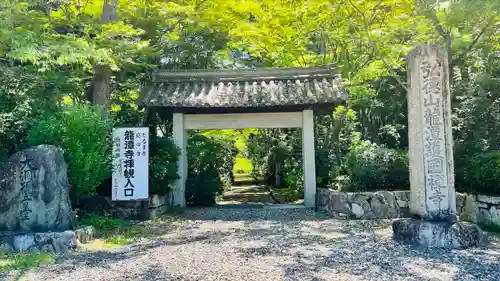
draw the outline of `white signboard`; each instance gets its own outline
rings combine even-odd
[[[148,180],[149,160],[149,127],[132,127],[130,128],[115,128],[113,132],[113,164],[112,187],[112,201],[128,201],[133,200],[148,199],[149,195]]]

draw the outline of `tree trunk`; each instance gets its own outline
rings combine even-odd
[[[117,16],[117,0],[112,0],[112,2],[111,4],[109,0],[105,0],[103,4],[103,7],[101,19],[101,23],[105,24],[113,21],[116,20]]]
[[[96,105],[102,105],[107,106],[109,102],[110,86],[111,74],[112,74],[111,70],[109,66],[103,65],[94,66],[94,76],[92,82],[92,103]],[[105,0],[103,4],[101,19],[101,23],[105,24],[116,20],[117,16],[117,0],[112,0],[112,2]]]
[[[111,72],[108,66],[95,66],[94,69],[94,76],[92,82],[92,103],[96,105],[102,105],[106,106],[109,100],[110,84],[110,80]]]

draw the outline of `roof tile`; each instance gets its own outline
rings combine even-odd
[[[305,68],[269,69],[250,71],[213,71],[171,72],[163,71],[155,73],[152,85],[144,94],[141,99],[141,103],[146,106],[188,108],[217,108],[268,107],[294,105],[336,104],[345,102],[349,96],[342,85],[340,77],[329,68]]]

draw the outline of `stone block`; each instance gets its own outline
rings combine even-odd
[[[332,213],[333,217],[337,219],[345,220],[349,218],[349,214],[341,213],[334,212],[336,213]]]
[[[362,207],[364,211],[364,213],[367,213],[371,211],[371,207],[369,203],[366,201],[361,202],[360,204]]]
[[[496,225],[500,226],[500,207],[492,206],[489,211],[491,219],[491,223]]]
[[[477,201],[491,204],[496,205],[500,205],[500,197],[496,197],[483,195],[478,195],[477,197]]]
[[[363,215],[362,219],[369,220],[373,220],[377,219],[376,215],[371,211],[368,212]]]
[[[153,194],[149,200],[148,203],[148,207],[151,208],[162,207],[160,206],[170,205],[169,199],[171,198],[167,195],[161,195]]]
[[[64,253],[76,249],[77,241],[75,232],[68,230],[63,232],[51,232],[31,233],[23,234],[12,232],[3,232],[0,236],[0,248],[7,251],[14,252],[36,252],[40,251],[60,253]]]
[[[329,196],[329,210],[341,213],[349,214],[351,211],[348,204],[347,195],[346,193],[335,192],[331,192]]]
[[[457,213],[460,213],[463,207],[464,207],[465,201],[466,196],[464,194],[456,193],[456,207]]]
[[[393,194],[389,192],[385,191],[381,191],[374,194],[371,200],[371,209],[374,214],[378,218],[382,219],[395,218],[399,217],[399,208],[396,202],[396,200]]]
[[[409,202],[410,200],[410,191],[408,190],[403,190],[399,191],[394,191],[392,192],[395,197],[398,201],[404,201]]]
[[[466,195],[464,199],[463,208],[462,206],[461,211],[459,214],[461,219],[467,221],[475,223],[477,223],[477,216],[478,208],[476,204],[475,196],[473,195]]]
[[[485,209],[489,209],[489,205],[486,203],[480,202],[476,202],[476,206],[479,208]]]
[[[408,208],[409,206],[409,201],[405,201],[397,200],[397,204],[399,208]]]
[[[42,145],[23,150],[10,157],[6,165],[2,179],[3,190],[0,194],[0,231],[36,232],[55,231],[62,231],[73,228],[73,216],[71,204],[69,197],[69,188],[67,176],[67,165],[64,159],[63,152],[55,146],[47,145]]]
[[[365,192],[362,192],[358,193],[353,193],[349,194],[349,202],[351,203],[355,203],[360,204],[360,203],[369,199],[373,196],[373,193]]]
[[[356,203],[352,203],[351,207],[351,211],[353,215],[357,218],[361,218],[364,214],[364,210],[363,207]]]
[[[319,188],[317,191],[317,207],[321,208],[322,207],[327,205],[328,204],[329,194],[329,190],[324,188]]]
[[[75,230],[76,239],[80,242],[84,244],[94,239],[95,233],[96,232],[94,227],[90,226],[85,227],[81,228]]]
[[[477,217],[478,222],[486,224],[488,224],[492,223],[492,219],[489,210],[485,209],[479,209],[478,214],[478,219]]]
[[[447,222],[433,222],[408,218],[393,221],[393,225],[394,239],[402,243],[418,247],[427,248],[436,248],[459,249],[467,248],[473,246],[483,246],[487,244],[487,237],[477,225],[468,223],[458,222],[451,223]]]

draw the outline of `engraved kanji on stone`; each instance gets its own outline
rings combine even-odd
[[[440,105],[440,97],[442,90],[442,79],[441,75],[442,71],[442,67],[441,62],[435,62],[423,61],[420,67],[422,74],[422,83],[421,90],[424,94],[424,106]]]
[[[425,156],[428,157],[434,157],[439,156],[442,150],[442,145],[441,140],[434,138],[427,138],[427,139],[424,145],[425,152]]]
[[[427,187],[432,190],[438,190],[441,188],[446,187],[442,184],[444,184],[444,175],[440,174],[432,174],[427,176]]]
[[[431,126],[439,126],[443,125],[441,110],[436,106],[432,111],[430,108],[426,109],[424,116],[426,124],[426,125]]]
[[[436,190],[429,198],[433,203],[439,206],[441,205],[441,203],[446,197],[440,190]]]
[[[430,174],[438,174],[443,172],[443,167],[444,161],[442,157],[436,157],[428,160],[427,161],[427,173]]]
[[[437,126],[430,126],[428,129],[428,134],[431,136],[427,138],[433,139],[440,140],[441,130],[442,130],[441,127]]]
[[[22,204],[22,208],[20,212],[20,214],[21,220],[25,221],[30,219],[29,214],[33,212],[32,211],[29,207],[29,201],[23,201]]]
[[[426,109],[424,116],[426,126],[431,139],[438,139],[442,138],[440,137],[442,129],[443,122],[441,114],[441,110],[436,106],[432,111],[430,108]]]

